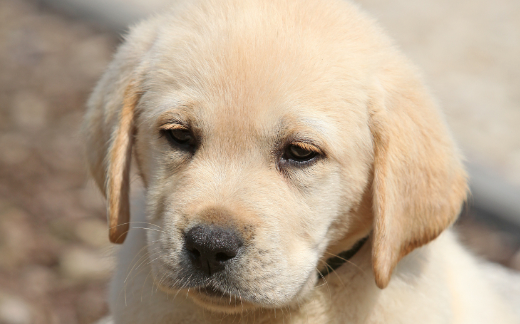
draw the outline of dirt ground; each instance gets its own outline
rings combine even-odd
[[[43,323],[89,323],[108,312],[105,302],[106,284],[111,265],[108,250],[103,201],[93,184],[88,182],[81,145],[78,133],[86,100],[93,86],[107,64],[118,41],[113,35],[85,24],[67,19],[47,10],[36,2],[13,0],[1,0],[0,8],[0,324]]]
[[[87,176],[82,150],[81,140],[78,134],[86,99],[95,83],[102,73],[119,41],[117,36],[99,27],[66,17],[49,9],[36,0],[0,0],[0,324],[77,324],[90,323],[106,314],[106,287],[113,261],[110,256],[111,247],[108,243],[103,199]],[[489,228],[466,215],[459,227],[466,242],[478,253],[492,260],[520,270],[520,258],[518,237]],[[414,38],[407,39],[408,31],[402,30],[404,46],[410,46],[413,59],[426,66],[427,74],[434,75],[434,88],[443,89],[459,82],[463,76],[443,85],[441,77],[436,77],[432,61],[420,62],[420,58],[427,50],[413,50]],[[482,134],[470,128],[469,135],[455,135],[472,147],[472,133],[483,145],[474,151],[498,150],[494,146],[485,141]],[[515,164],[506,158],[497,157],[496,153],[490,161],[509,170],[517,170]],[[376,1],[365,0],[366,5],[384,18],[386,6]],[[458,113],[459,109],[448,117],[456,127],[468,128]],[[516,146],[518,139],[509,139],[508,134],[499,133]],[[516,74],[512,73],[511,83],[518,86]],[[445,99],[451,96],[439,91]],[[478,118],[485,118],[485,113],[479,113]],[[453,99],[450,103],[457,106],[457,100]],[[512,121],[504,117],[507,126]],[[395,27],[394,34],[400,31]]]

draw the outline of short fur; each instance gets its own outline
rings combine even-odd
[[[353,4],[338,0],[192,0],[179,2],[173,9],[133,27],[91,97],[85,123],[88,162],[94,178],[107,199],[111,242],[123,244],[111,287],[110,308],[115,323],[514,323],[508,309],[480,277],[475,260],[462,249],[449,228],[454,222],[467,195],[466,177],[460,158],[443,119],[415,71],[379,28]],[[239,232],[245,243],[242,252],[224,270],[207,279],[196,272],[185,255],[184,236],[189,229],[202,224],[225,226]],[[134,210],[130,221],[129,179],[132,150],[145,188],[146,211]],[[316,272],[326,266],[325,259],[348,249],[368,234],[371,239],[352,259],[324,279],[318,279]],[[198,143],[194,151],[183,150],[170,144],[163,132],[173,128],[189,129]],[[294,143],[319,153],[319,157],[307,165],[295,165],[284,160],[284,150]],[[223,295],[215,298],[203,292],[208,285]]]

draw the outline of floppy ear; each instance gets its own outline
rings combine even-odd
[[[142,56],[135,48],[135,44],[126,43],[120,48],[113,61],[95,88],[87,104],[88,108],[83,125],[83,133],[86,140],[86,153],[88,165],[94,179],[107,200],[107,215],[109,226],[109,238],[112,243],[123,243],[129,228],[129,178],[132,147],[135,130],[135,109],[140,97],[138,87],[138,74],[136,70]]]
[[[94,112],[87,114],[87,153],[90,169],[99,187],[107,199],[107,211],[109,227],[109,238],[112,243],[123,244],[129,229],[130,216],[129,203],[129,188],[130,166],[135,130],[134,120],[135,116],[135,109],[140,97],[135,81],[131,80],[125,89],[121,104],[117,105],[119,109],[114,112],[105,112],[100,116]]]
[[[467,194],[466,175],[459,157],[442,118],[419,81],[392,82],[393,88],[381,86],[371,105],[371,125],[375,154],[374,159],[373,196],[374,232],[372,256],[374,274],[377,286],[382,289],[388,285],[392,272],[399,260],[413,250],[433,240],[456,220]]]
[[[136,106],[140,98],[141,79],[147,67],[147,54],[155,40],[157,21],[150,20],[141,23],[133,27],[125,38],[125,42],[120,46],[113,60],[98,83],[88,101],[88,106],[83,125],[83,134],[86,141],[86,155],[89,168],[94,179],[107,200],[107,209],[110,241],[114,243],[123,243],[129,228],[129,180],[130,166],[135,130]]]
[[[109,231],[109,238],[112,243],[123,243],[129,230],[130,215],[129,202],[129,187],[130,167],[135,131],[134,116],[135,118],[135,108],[138,102],[139,98],[136,86],[132,80],[126,89],[118,124],[115,128],[112,136],[110,148],[108,154],[109,159],[108,164],[106,191],[108,207]]]

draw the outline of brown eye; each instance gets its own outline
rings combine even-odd
[[[162,132],[166,138],[167,138],[171,145],[178,147],[182,149],[193,149],[195,145],[195,140],[191,132],[187,129],[181,128],[183,129],[168,129],[162,130]]]
[[[290,162],[295,162],[301,164],[311,161],[319,155],[317,151],[311,149],[310,145],[303,144],[301,145],[292,144],[286,147],[284,154],[282,158]]]

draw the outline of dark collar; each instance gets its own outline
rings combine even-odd
[[[356,243],[354,245],[351,249],[342,252],[337,255],[326,260],[326,267],[322,271],[318,271],[318,279],[322,279],[330,273],[337,269],[341,266],[351,258],[361,249],[368,239],[368,235],[360,240]]]

